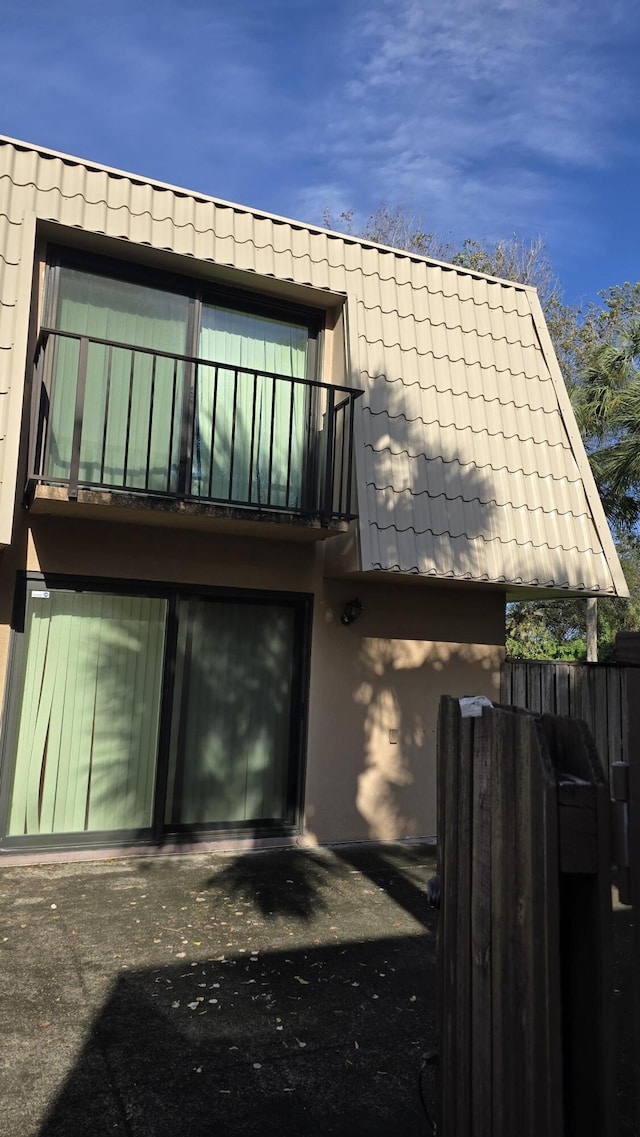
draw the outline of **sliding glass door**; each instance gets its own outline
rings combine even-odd
[[[192,595],[173,588],[152,596],[87,588],[82,591],[35,582],[28,586],[22,650],[15,654],[11,685],[15,698],[13,739],[6,739],[5,760],[12,768],[5,834],[11,839],[52,842],[55,835],[66,835],[70,843],[125,831],[142,839],[168,831],[287,827],[294,824],[299,791],[304,660],[307,616],[307,598],[249,593]]]
[[[313,389],[305,380],[314,378],[316,321],[281,314],[270,305],[266,311],[255,311],[223,296],[214,304],[208,291],[179,285],[123,278],[89,270],[63,256],[48,274],[47,306],[53,331],[48,340],[46,381],[50,395],[43,474],[50,481],[77,482],[82,486],[177,495],[256,508],[305,510],[305,481],[318,430]],[[79,456],[73,452],[77,418],[81,418]]]

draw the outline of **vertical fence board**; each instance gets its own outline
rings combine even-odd
[[[510,661],[503,665],[501,681],[501,699],[504,704],[523,707],[536,713],[558,714],[583,719],[590,728],[605,769],[609,771],[612,762],[624,760],[626,753],[628,706],[626,691],[627,675],[638,669],[628,665],[611,665],[546,661]]]
[[[520,739],[515,734],[516,715],[503,715],[496,719],[491,774],[491,819],[492,905],[491,914],[492,936],[493,1072],[493,1137],[508,1137],[515,1133],[523,1133],[521,1108],[525,1098],[522,1028],[526,977],[521,958],[521,926],[519,922],[527,903],[520,845],[518,839],[522,837],[518,779],[514,778],[516,761],[527,758],[519,752]],[[514,1007],[520,1008],[519,1014],[513,1015]]]
[[[491,719],[478,719],[475,726],[473,763],[473,795],[471,825],[471,1040],[473,1066],[472,1097],[472,1137],[482,1137],[493,1132],[492,1099],[492,999],[491,974],[491,830],[491,762],[492,728]]]
[[[559,662],[556,666],[556,700],[555,713],[559,715],[570,715],[570,692],[569,677],[571,668],[569,664]]]
[[[638,963],[640,959],[640,668],[630,668],[627,674],[627,760],[629,764],[629,848],[631,901],[633,906],[633,956],[635,963],[633,970],[633,989],[632,998],[634,1010],[634,1059],[636,1107],[636,1131],[640,1134],[640,967]]]
[[[607,681],[606,668],[596,667],[593,671],[593,699],[594,711],[593,732],[597,749],[604,767],[608,770],[609,764],[608,709],[607,696]]]
[[[530,667],[528,674],[529,678],[527,698],[527,705],[533,711],[542,711],[542,674],[543,668],[541,664],[536,667]]]
[[[612,762],[622,761],[622,739],[623,735],[622,724],[623,717],[622,712],[622,670],[612,667],[606,667],[607,685],[607,706],[608,710],[607,723],[607,760],[602,757],[608,774]]]
[[[621,726],[620,751],[620,761],[629,762],[629,733],[631,712],[630,711],[630,699],[633,688],[632,670],[628,668],[620,668]]]
[[[561,1005],[560,972],[557,956],[559,933],[558,829],[555,780],[543,747],[539,745],[540,762],[531,761],[529,773],[531,785],[530,839],[534,852],[531,863],[532,933],[530,944],[534,999],[532,1009],[532,1081],[536,1091],[531,1107],[530,1123],[532,1134],[551,1133],[561,1135],[563,1127],[562,1090]],[[538,735],[540,727],[531,727]]]
[[[502,665],[500,679],[500,699],[502,704],[507,705],[513,705],[512,686],[513,676],[515,672],[515,663],[505,661]]]
[[[457,826],[457,865],[456,888],[458,898],[455,940],[457,957],[456,994],[456,1016],[458,1028],[455,1064],[456,1080],[459,1090],[456,1096],[456,1134],[466,1134],[470,1132],[471,1118],[471,1019],[470,1015],[471,997],[471,912],[470,905],[471,883],[471,829],[473,782],[472,772],[475,718],[467,718],[461,722],[458,775]]]
[[[439,984],[438,1012],[439,1034],[439,1063],[442,1068],[453,1072],[457,1059],[457,1034],[456,999],[458,954],[456,949],[457,909],[458,898],[455,887],[449,887],[449,881],[456,881],[458,870],[458,849],[457,812],[460,720],[456,700],[443,698],[440,703],[438,757],[438,868],[442,881],[444,901],[439,921],[437,951]],[[453,1136],[456,1132],[457,1092],[455,1078],[442,1078],[439,1106],[439,1131]]]
[[[542,670],[541,697],[541,712],[549,711],[551,713],[555,713],[556,705],[556,695],[555,668],[545,665]]]
[[[522,706],[526,705],[527,701],[527,690],[529,669],[517,668],[513,670],[512,679],[512,697],[511,701],[513,705]]]

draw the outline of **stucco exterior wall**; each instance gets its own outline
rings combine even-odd
[[[326,580],[323,575],[324,548],[319,545],[239,538],[187,531],[177,541],[169,529],[35,516],[21,526],[14,546],[0,557],[0,684],[4,686],[16,570],[25,570],[88,576],[308,592],[314,596],[303,840],[312,843],[435,835],[436,823],[436,742],[437,708],[440,694],[486,694],[497,698],[504,637],[504,595],[487,592],[479,603],[473,592],[428,586]],[[365,608],[361,618],[346,628],[339,620],[345,602],[357,594]]]

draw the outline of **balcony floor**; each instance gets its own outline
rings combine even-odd
[[[32,513],[164,527],[194,529],[203,531],[258,536],[289,541],[321,541],[348,530],[349,523],[333,521],[330,526],[323,526],[318,518],[307,518],[273,510],[267,511],[188,501],[178,501],[121,492],[79,489],[77,499],[69,499],[67,487],[37,485],[29,508]]]

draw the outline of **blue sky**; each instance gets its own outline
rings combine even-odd
[[[0,66],[0,133],[237,202],[319,224],[324,210],[352,209],[362,219],[381,201],[401,203],[446,239],[544,236],[569,301],[594,297],[599,289],[640,276],[640,7],[635,0],[191,0],[28,0],[0,0],[3,57]]]

